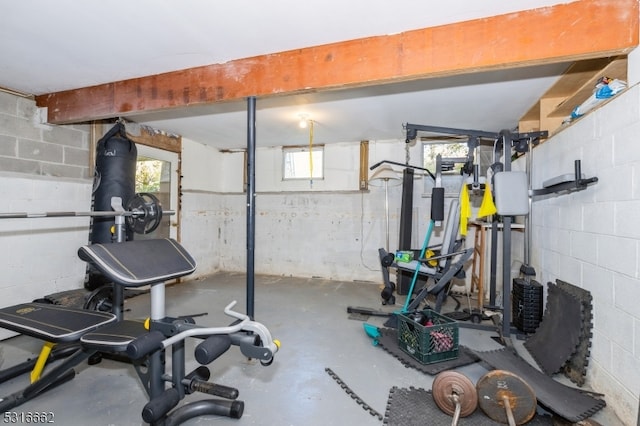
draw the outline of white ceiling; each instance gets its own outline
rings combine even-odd
[[[556,0],[449,0],[445,2],[418,0],[310,0],[303,2],[288,0],[262,1],[238,0],[110,0],[57,0],[22,0],[2,3],[0,11],[0,87],[35,95],[83,87],[259,55],[377,35],[383,35],[568,2]],[[518,120],[555,81],[568,64],[557,64],[344,90],[257,100],[257,146],[298,145],[308,143],[308,131],[297,127],[300,113],[314,120],[314,142],[324,143],[403,138],[402,124],[407,122],[449,127],[494,131],[517,126]],[[246,147],[247,118],[245,101],[137,115],[129,119],[190,139],[225,149]]]

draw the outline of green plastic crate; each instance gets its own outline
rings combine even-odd
[[[398,313],[398,343],[400,348],[405,352],[417,360],[424,364],[428,364],[458,358],[458,351],[459,331],[457,322],[430,309],[426,309],[421,312],[427,318],[431,318],[433,325],[423,325],[408,316],[410,313]]]

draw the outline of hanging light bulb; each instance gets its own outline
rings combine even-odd
[[[300,114],[299,116],[300,120],[299,123],[299,127],[302,129],[304,129],[308,127],[308,120],[309,122],[308,115],[306,114]]]

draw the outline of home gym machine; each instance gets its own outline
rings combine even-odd
[[[40,376],[49,353],[43,350],[37,363],[38,373],[29,386],[0,400],[0,411],[5,412],[73,378],[75,374],[73,368],[96,353],[112,353],[130,359],[150,399],[142,411],[142,419],[149,424],[175,425],[195,416],[210,414],[239,418],[243,414],[244,403],[237,400],[238,391],[233,388],[209,382],[210,372],[206,366],[223,354],[233,345],[239,346],[242,353],[249,358],[260,360],[263,365],[270,365],[280,343],[273,340],[267,328],[246,315],[232,310],[235,301],[226,306],[225,313],[233,319],[231,325],[224,327],[200,327],[189,317],[170,318],[165,314],[165,282],[185,276],[195,271],[196,262],[181,245],[172,239],[152,239],[88,245],[80,248],[78,254],[81,259],[89,263],[112,282],[116,289],[150,286],[151,300],[151,315],[147,321],[123,320],[119,303],[113,303],[114,312],[93,311],[40,303],[26,303],[0,309],[0,327],[42,340],[51,348],[55,344],[73,344],[77,348],[69,357]],[[121,206],[121,200],[116,197],[112,200],[113,212],[100,212],[0,213],[0,219],[82,216],[114,216],[118,227],[123,228],[126,220],[143,223],[162,216],[161,206],[142,203],[135,209],[125,211]],[[185,339],[190,337],[202,340],[195,348],[195,359],[201,365],[189,373],[185,371]],[[185,396],[195,392],[200,392],[224,398],[191,402],[173,410]],[[171,349],[171,372],[165,371],[166,354]]]
[[[472,188],[479,187],[478,166],[474,164],[474,153],[479,144],[479,139],[488,136],[486,132],[456,129],[433,126],[406,124],[406,149],[411,141],[416,139],[418,131],[462,135],[467,137],[468,152],[466,157],[442,159],[439,155],[436,160],[436,174],[425,168],[409,165],[407,153],[407,164],[386,160],[378,162],[369,168],[373,170],[385,163],[403,166],[402,201],[400,218],[399,251],[413,252],[417,260],[410,262],[395,262],[395,256],[384,249],[378,250],[384,286],[381,295],[383,305],[395,303],[394,290],[401,294],[408,294],[403,308],[404,312],[415,310],[429,294],[436,294],[436,311],[439,311],[451,281],[455,277],[462,278],[464,265],[474,250],[462,248],[462,240],[457,239],[460,219],[458,200],[451,203],[445,230],[445,234],[438,256],[430,257],[431,265],[424,258],[434,226],[444,220],[445,189],[442,185],[442,171],[452,169],[456,163],[463,163],[462,175],[473,175]],[[431,218],[421,250],[414,250],[411,245],[413,205],[414,170],[425,171],[434,182],[431,197]],[[357,307],[348,307],[347,312],[351,314],[389,316],[393,314]],[[396,268],[396,284],[390,280],[389,267]],[[421,278],[423,286],[414,298],[413,296],[415,286]],[[429,279],[435,280],[433,285],[426,285]],[[418,268],[417,262],[423,262]],[[386,323],[393,324],[393,320]]]
[[[413,276],[407,294],[413,296],[415,285],[420,277],[425,282],[420,291],[413,297],[407,297],[402,312],[414,312],[429,294],[436,295],[435,311],[440,312],[451,282],[455,278],[463,278],[463,268],[473,252],[471,248],[464,248],[464,239],[458,238],[460,226],[460,202],[456,199],[450,203],[447,220],[444,224],[443,238],[440,244],[430,244],[431,235],[436,225],[444,220],[444,189],[441,185],[442,158],[438,155],[436,159],[436,186],[432,189],[431,206],[431,216],[421,250],[412,250],[414,260],[404,261],[396,258],[393,253],[389,253],[383,248],[379,249],[379,255],[382,268],[383,281],[385,286],[381,295],[384,299],[385,295],[393,290],[394,286],[390,279],[389,268],[394,268],[399,272],[407,272]],[[428,280],[433,280],[433,285],[427,285]]]
[[[475,189],[480,188],[479,169],[474,160],[475,150],[480,144],[480,139],[495,139],[495,133],[474,130],[450,128],[446,127],[406,123],[404,127],[406,132],[405,144],[406,146],[418,137],[418,132],[426,132],[436,134],[456,135],[467,138],[468,152],[466,158],[443,159],[443,167],[448,168],[453,167],[454,163],[463,163],[461,174],[472,177],[471,186]],[[435,182],[440,175],[438,169],[435,175],[428,170],[404,164],[391,162],[386,160],[371,167],[372,169],[384,162],[404,166],[401,209],[400,218],[400,228],[398,250],[404,251],[412,249],[411,245],[413,198],[413,187],[414,169],[425,170]],[[398,271],[396,279],[398,294],[407,294],[412,278],[412,274],[405,271]]]
[[[461,129],[454,129],[443,127],[408,124],[406,125],[407,133],[407,142],[415,138],[418,131],[423,131],[437,133],[464,135],[477,142],[481,139],[487,139],[493,141],[495,153],[502,152],[503,158],[503,163],[496,162],[490,166],[495,175],[503,172],[511,172],[512,150],[521,152],[536,141],[549,135],[547,131],[516,133],[506,130],[498,132],[491,132]],[[502,311],[502,317],[501,334],[504,339],[510,337],[511,329],[511,228],[513,213],[505,209],[498,208],[497,215],[502,219],[502,249],[503,253],[502,262],[502,307],[492,306]],[[491,263],[491,269],[490,302],[495,305],[496,284],[495,279],[497,268],[497,247],[498,225],[497,219],[495,215],[492,222],[491,243],[492,250]],[[474,182],[477,182],[477,168],[473,167],[473,163],[467,163],[466,169],[474,173]],[[507,205],[512,204],[503,196],[501,201],[507,201]],[[498,203],[498,197],[496,197],[496,206]]]
[[[512,151],[521,152],[535,141],[548,136],[548,131],[517,133],[506,130],[498,132],[492,132],[408,123],[404,125],[406,132],[406,145],[417,138],[419,132],[464,136],[468,137],[469,154],[463,168],[463,173],[473,176],[472,186],[479,186],[478,167],[473,158],[473,150],[479,146],[481,140],[489,140],[493,146],[497,158],[501,152],[504,158],[503,162],[496,162],[490,166],[494,174],[511,171]],[[491,230],[491,263],[490,300],[491,308],[502,311],[501,335],[509,338],[511,331],[511,228],[513,214],[507,211],[499,211],[493,218]],[[413,170],[405,165],[402,165],[406,167],[403,182],[402,202],[400,220],[399,250],[411,250],[411,234],[412,230],[411,219],[413,203]],[[502,264],[502,306],[495,306],[496,293],[497,247],[499,229],[497,215],[502,223],[502,244],[503,249]],[[401,290],[409,287],[404,281],[411,278],[411,274],[403,276],[399,274],[397,278],[397,288]],[[376,314],[372,310],[364,313]]]

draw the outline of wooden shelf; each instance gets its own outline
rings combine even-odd
[[[564,120],[569,117],[574,108],[581,104],[591,96],[599,79],[605,76],[614,79],[627,80],[627,56],[615,56],[617,57],[599,58],[574,62],[559,79],[520,120],[519,132],[528,131],[548,130],[550,135],[560,128]]]

